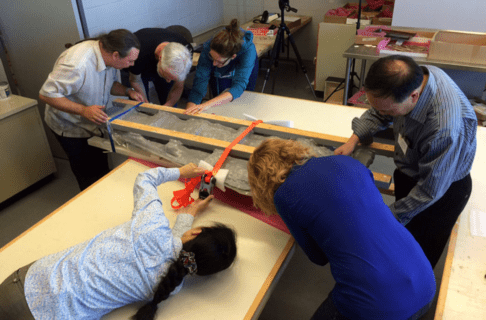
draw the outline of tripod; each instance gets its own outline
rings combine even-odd
[[[266,71],[265,78],[262,89],[263,93],[270,74],[270,69],[275,61],[275,67],[278,68],[278,63],[280,51],[284,52],[284,33],[285,31],[291,44],[300,66],[306,78],[315,99],[317,98],[311,83],[308,77],[306,69],[303,63],[292,35],[289,29],[286,25],[284,19],[284,10],[289,11],[297,12],[297,9],[290,7],[288,0],[279,0],[279,7],[281,11],[281,21],[272,51],[269,65]],[[275,75],[274,77],[272,88],[272,93],[274,92],[275,82]]]
[[[356,61],[353,57],[351,64],[351,66],[346,66],[346,72],[350,71],[349,72],[350,85],[349,87],[341,88],[345,81],[345,79],[343,79],[329,95],[323,102],[327,102],[332,95],[336,92],[342,89],[344,89],[344,94],[345,96],[346,94],[349,99],[352,95],[353,89],[356,88],[359,90],[360,88],[355,85],[354,82],[354,77],[356,77],[361,84],[361,80],[360,78],[355,71],[355,61]],[[361,6],[362,0],[359,0],[358,9],[358,15],[356,27],[356,35],[357,35],[360,28],[361,10],[362,10]],[[364,77],[364,73],[360,76]]]

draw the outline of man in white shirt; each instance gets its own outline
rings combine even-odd
[[[45,120],[67,154],[74,174],[82,191],[104,175],[109,172],[107,157],[100,149],[89,146],[87,140],[93,136],[100,136],[101,132],[98,126],[103,124],[109,119],[104,110],[111,95],[126,96],[134,100],[143,101],[143,96],[118,82],[118,70],[132,66],[139,55],[140,44],[136,36],[128,30],[122,29],[117,29],[93,39],[83,41],[66,50],[60,55],[46,81],[40,91],[39,98],[46,103]]]

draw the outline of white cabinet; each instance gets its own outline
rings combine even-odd
[[[356,24],[349,24],[327,23],[323,22],[319,24],[316,64],[315,83],[315,90],[324,92],[326,79],[329,77],[334,77],[345,78],[346,66],[346,58],[343,57],[343,53],[351,46],[354,44],[356,31]],[[355,70],[358,74],[361,67],[361,62],[358,58],[356,62]],[[361,26],[362,29],[367,26]]]
[[[55,165],[37,106],[37,101],[27,98],[13,95],[8,99],[0,101],[0,202],[2,202],[43,178],[56,171]]]

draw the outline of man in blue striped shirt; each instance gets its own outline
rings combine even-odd
[[[371,66],[365,81],[365,93],[372,107],[359,118],[355,118],[352,123],[353,135],[345,144],[335,150],[335,154],[349,155],[360,141],[362,145],[371,142],[374,134],[389,127],[392,122],[395,140],[394,160],[397,167],[394,173],[395,191],[396,201],[389,207],[397,218],[413,234],[434,268],[446,244],[454,224],[468,201],[472,187],[470,172],[476,150],[476,135],[477,121],[473,108],[464,94],[447,74],[437,67],[429,66],[419,66],[409,57],[393,55],[378,60]]]

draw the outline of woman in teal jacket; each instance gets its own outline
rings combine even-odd
[[[253,34],[248,31],[244,32],[239,28],[237,19],[233,19],[228,27],[227,26],[212,39],[205,43],[199,59],[196,74],[186,108],[186,114],[197,114],[213,106],[228,103],[242,95],[244,90],[253,91],[255,87],[256,81],[258,74],[258,59],[253,41]],[[208,101],[201,103],[207,92],[208,82],[212,90],[213,98]]]

